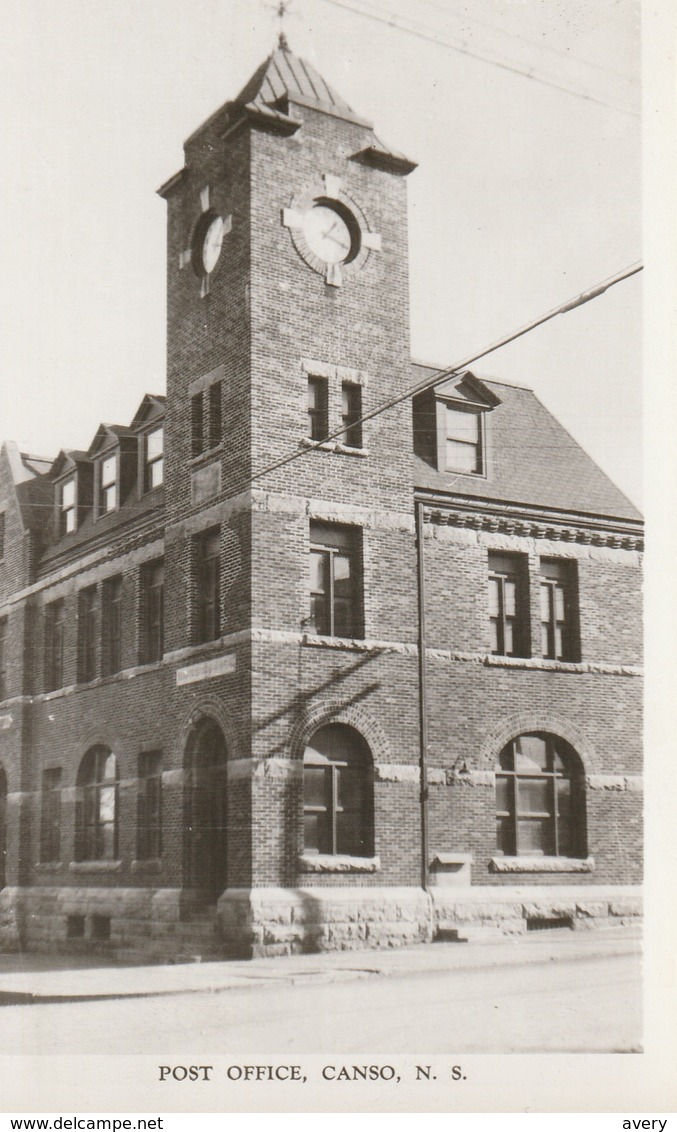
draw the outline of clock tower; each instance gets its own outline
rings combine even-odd
[[[200,641],[200,617],[182,597],[193,588],[198,606],[205,539],[215,539],[219,552],[218,629],[212,633],[213,656],[232,654],[232,672],[225,682],[210,681],[210,694],[219,704],[229,761],[228,888],[220,903],[226,917],[253,887],[295,888],[304,882],[301,778],[304,744],[317,719],[352,720],[357,701],[364,716],[379,714],[376,700],[388,674],[355,657],[373,640],[416,641],[415,604],[398,598],[415,587],[411,465],[411,403],[407,401],[364,423],[361,417],[410,386],[406,177],[416,165],[378,139],[371,123],[354,112],[309,64],[281,46],[264,62],[237,97],[223,106],[186,141],[184,168],[160,190],[168,204],[168,387],[166,427],[166,495],[167,645],[172,651]],[[356,669],[369,668],[366,686],[349,690]],[[416,883],[418,860],[413,852],[405,878]]]

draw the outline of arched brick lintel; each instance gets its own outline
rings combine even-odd
[[[343,707],[329,706],[325,707],[319,706],[295,725],[290,734],[288,742],[288,757],[295,760],[302,760],[305,749],[312,735],[321,727],[334,723],[341,723],[353,727],[367,742],[374,763],[390,762],[390,747],[384,731],[376,719],[360,704]]]
[[[480,769],[494,770],[497,757],[505,745],[511,740],[522,734],[534,732],[546,732],[564,740],[574,749],[580,759],[585,773],[590,774],[597,773],[597,755],[588,738],[569,720],[549,712],[518,713],[504,718],[485,734],[480,750]]]
[[[201,697],[197,703],[193,704],[190,710],[184,718],[177,735],[175,757],[175,765],[181,764],[187,769],[191,764],[194,746],[193,740],[201,725],[210,722],[215,723],[220,729],[224,738],[228,761],[240,757],[236,735],[229,717],[221,700],[216,697]]]

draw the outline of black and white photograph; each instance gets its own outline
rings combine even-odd
[[[630,0],[2,0],[0,54],[2,312],[0,391],[0,1065],[7,1080],[4,1111],[392,1111],[537,1111],[672,1111],[670,1076],[643,1070],[655,1045],[643,1011],[645,922],[675,910],[645,893],[644,759],[668,759],[669,741],[643,739],[644,513],[642,470],[644,241],[642,167],[656,142],[642,135],[642,38],[657,26]],[[127,1067],[93,1088],[82,1059]]]

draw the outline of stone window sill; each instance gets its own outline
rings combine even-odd
[[[302,448],[312,449],[362,458],[368,457],[369,453],[367,449],[350,446],[336,440],[321,442],[314,441],[309,438],[303,437],[300,442]]]
[[[317,854],[305,854],[300,857],[300,866],[303,871],[318,873],[374,873],[381,870],[380,857],[360,857],[345,855]]]
[[[590,857],[583,859],[560,857],[518,857],[498,856],[490,860],[490,868],[492,872],[509,874],[524,873],[541,873],[545,874],[568,873],[590,873],[594,871],[594,859]]]
[[[162,861],[159,859],[149,859],[147,860],[133,860],[130,865],[132,873],[148,873],[159,874],[162,870]]]
[[[91,861],[87,861],[69,862],[69,871],[77,873],[94,873],[115,872],[122,869],[123,862],[120,860],[95,860]]]
[[[196,456],[191,457],[189,464],[191,470],[198,468],[203,464],[207,464],[216,457],[223,453],[225,447],[222,441],[215,445],[205,449]]]
[[[36,862],[34,866],[35,870],[38,871],[48,873],[58,872],[62,870],[64,866],[63,862],[59,861],[48,861],[46,862]]]

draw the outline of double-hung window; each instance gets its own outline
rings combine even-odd
[[[360,534],[356,528],[313,522],[310,527],[310,604],[309,631],[319,635],[356,638],[363,635]]]
[[[92,586],[80,592],[78,599],[78,677],[81,682],[89,681],[95,678],[97,671],[97,595],[96,586]]]
[[[222,381],[214,381],[207,388],[194,393],[191,399],[191,450],[194,457],[219,445],[223,438],[222,415]]]
[[[104,675],[112,674],[119,671],[122,665],[121,637],[122,633],[122,577],[117,577],[105,580],[102,587],[102,669]]]
[[[526,569],[521,556],[489,553],[489,616],[491,651],[493,655],[528,656],[528,618],[527,589],[525,573]]]
[[[101,461],[99,468],[99,513],[104,514],[116,509],[118,505],[118,463],[117,454],[115,452]]]
[[[43,771],[42,784],[40,838],[40,861],[44,863],[49,862],[60,861],[61,820],[61,784],[62,772],[60,768],[54,768]]]
[[[146,434],[144,439],[145,447],[145,490],[149,491],[163,483],[163,467],[164,431],[162,425]]]
[[[307,395],[308,435],[312,441],[323,441],[327,436],[329,431],[328,422],[328,384],[327,379],[310,375],[308,379]]]
[[[158,751],[142,753],[139,759],[138,792],[137,851],[137,860],[158,860],[161,856],[162,796],[162,753]]]
[[[481,474],[484,470],[482,444],[482,414],[473,408],[463,408],[447,404],[445,408],[446,431],[445,452],[445,464],[446,470],[472,474]]]
[[[75,478],[70,478],[63,483],[60,490],[61,497],[60,518],[61,534],[70,533],[76,529],[76,485]]]
[[[144,582],[145,614],[143,624],[143,660],[147,663],[158,661],[162,658],[164,650],[164,562],[156,562],[146,566],[144,574]]]
[[[64,678],[64,639],[66,618],[65,613],[65,603],[62,598],[45,606],[45,687],[47,691],[53,691],[63,686]]]
[[[221,634],[220,569],[220,530],[217,528],[200,535],[197,540],[197,634],[198,642],[207,642],[218,638]]]
[[[343,439],[346,447],[357,448],[362,448],[362,426],[360,422],[362,414],[362,391],[360,385],[344,382],[342,386],[342,413]]]
[[[109,860],[115,858],[117,853],[118,787],[117,761],[115,755],[105,747],[98,746],[90,750],[83,760],[78,776],[78,799],[76,815],[76,860]]]
[[[540,572],[541,649],[543,657],[568,661],[576,661],[576,615],[574,563],[566,560],[541,559]]]

